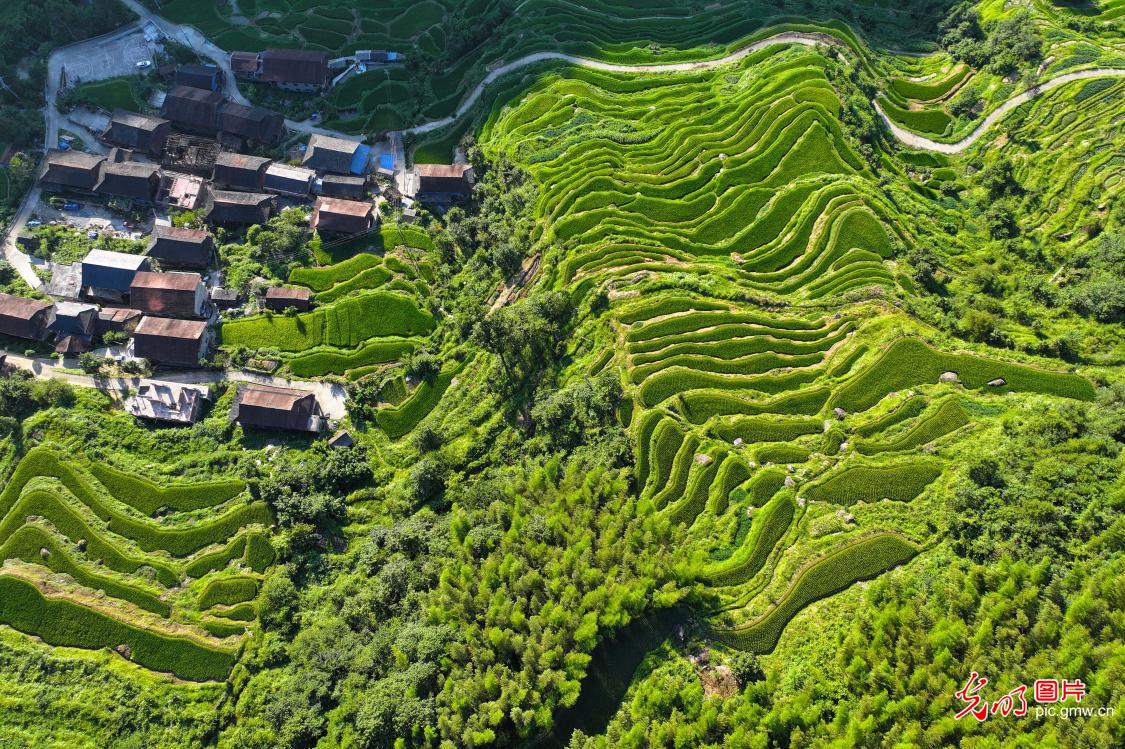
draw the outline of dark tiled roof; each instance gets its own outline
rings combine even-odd
[[[122,110],[116,110],[103,136],[105,140],[115,145],[156,154],[163,150],[170,126],[169,120]]]
[[[223,95],[218,92],[178,85],[167,94],[163,107],[163,115],[178,125],[199,131],[213,132],[216,128],[219,105],[224,101]]]
[[[319,171],[334,172],[344,174],[351,173],[352,160],[361,143],[344,139],[315,134],[310,139],[303,161],[305,167]]]
[[[268,49],[261,53],[262,66],[261,79],[268,82],[323,85],[328,74],[328,53],[309,50],[277,49]]]
[[[107,162],[103,171],[101,180],[95,189],[99,194],[141,200],[151,200],[159,186],[160,176],[159,168],[155,165],[136,162]]]
[[[102,156],[74,151],[62,151],[53,149],[48,151],[39,173],[39,181],[84,190],[93,190],[100,180],[105,161]]]
[[[202,339],[207,327],[206,322],[199,320],[190,320],[144,316],[136,329],[137,334],[157,337],[183,339],[196,341]]]

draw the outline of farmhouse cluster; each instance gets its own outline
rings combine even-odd
[[[204,367],[217,349],[221,316],[247,310],[286,313],[309,311],[314,302],[309,288],[275,284],[251,294],[226,284],[216,242],[217,229],[237,232],[266,222],[288,207],[306,210],[310,227],[325,242],[352,240],[376,232],[382,212],[395,211],[399,222],[414,221],[420,202],[439,208],[468,195],[475,177],[469,164],[406,166],[393,141],[371,144],[292,125],[277,111],[228,99],[224,69],[214,64],[170,64],[156,70],[169,89],[155,99],[160,114],[114,109],[97,135],[101,147],[78,150],[70,138],[47,150],[36,174],[45,220],[76,232],[91,227],[74,220],[89,214],[132,217],[124,224],[132,238],[148,236],[142,253],[123,252],[100,245],[75,262],[46,262],[49,280],[42,288],[49,300],[0,294],[0,335],[51,346],[62,359],[91,352],[117,362],[173,370]],[[269,49],[259,52],[232,52],[228,71],[237,79],[306,94],[322,93],[369,66],[402,62],[400,53],[364,49],[348,57],[331,59],[322,51]],[[240,385],[231,418],[248,425],[303,431],[319,431],[324,419],[314,393],[262,385]],[[146,379],[125,405],[138,418],[171,423],[193,423],[211,394],[207,387]],[[42,256],[41,233],[24,230],[15,239],[20,249]],[[173,220],[186,211],[193,217],[186,223]],[[98,229],[89,229],[90,240],[102,237]],[[27,229],[44,224],[37,218]]]

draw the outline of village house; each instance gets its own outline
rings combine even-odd
[[[50,326],[50,330],[57,335],[93,336],[96,329],[99,307],[93,304],[67,301],[56,302],[54,319]]]
[[[206,321],[177,319],[144,315],[134,332],[132,342],[134,356],[147,359],[153,363],[167,366],[196,367],[204,356],[206,348],[207,326]]]
[[[235,51],[230,54],[230,68],[235,77],[244,80],[256,80],[260,73],[260,66],[261,62],[259,53],[253,52],[249,52]]]
[[[215,162],[221,151],[219,143],[213,139],[173,132],[169,137],[166,143],[162,164],[166,170],[184,173],[200,177],[208,177],[212,174]]]
[[[177,227],[156,226],[145,253],[149,257],[158,261],[162,268],[181,269],[206,269],[214,256],[214,245],[212,237],[207,230]]]
[[[198,273],[181,272],[141,272],[136,274],[130,289],[130,306],[148,315],[175,317],[204,317],[207,293],[201,277]]]
[[[296,198],[307,198],[310,192],[315,175],[311,170],[290,166],[286,164],[275,162],[266,169],[263,186],[264,191]]]
[[[199,176],[164,172],[158,200],[167,204],[169,208],[178,208],[183,210],[192,211],[198,208],[204,192],[204,180]]]
[[[212,304],[217,308],[223,310],[232,309],[240,305],[242,301],[241,293],[237,289],[216,286],[211,288],[209,298]]]
[[[260,54],[260,64],[257,79],[286,90],[301,92],[320,92],[325,88],[329,77],[328,53],[311,50],[283,49],[267,49]]]
[[[264,304],[267,309],[275,311],[283,311],[291,307],[301,311],[309,311],[311,304],[311,293],[309,289],[304,287],[287,287],[280,286],[268,288],[264,296]]]
[[[449,165],[433,164],[415,164],[414,171],[417,182],[417,193],[421,195],[456,197],[468,195],[471,191],[474,180],[474,174],[471,164],[453,164]]]
[[[87,336],[66,334],[59,337],[54,348],[55,352],[64,356],[71,355],[77,355],[92,350],[92,336]]]
[[[219,91],[222,85],[223,75],[222,71],[215,64],[181,64],[176,67],[174,79],[175,84],[211,91]]]
[[[38,174],[38,182],[41,188],[48,191],[67,192],[66,191],[92,193],[101,180],[105,164],[105,157],[99,155],[83,153],[75,150],[64,151],[51,149],[47,153]]]
[[[98,249],[94,249],[89,252],[81,262],[81,276],[80,287],[82,292],[92,297],[113,300],[124,298],[128,293],[136,272],[151,270],[151,263],[148,257]]]
[[[33,340],[41,340],[46,337],[50,325],[54,318],[54,308],[51,303],[12,295],[0,292],[0,334],[18,338]]]
[[[130,161],[120,162],[107,161],[104,167],[101,179],[95,189],[96,194],[108,197],[124,198],[139,203],[150,203],[154,201],[160,187],[161,179],[160,169],[156,165]]]
[[[157,380],[142,380],[135,393],[124,402],[125,410],[137,418],[157,422],[175,424],[193,424],[201,418],[206,402],[212,398],[210,388],[199,385],[189,385]]]
[[[231,309],[240,305],[242,300],[241,295],[237,289],[233,288],[225,288],[216,286],[211,289],[210,294],[210,299],[213,305],[220,309]]]
[[[231,411],[230,420],[244,427],[312,432],[319,432],[323,423],[321,408],[313,392],[256,384],[239,384]]]
[[[327,197],[340,198],[352,200],[360,200],[367,196],[367,183],[366,178],[359,176],[348,176],[327,174],[315,183],[315,187],[318,193]]]
[[[163,151],[172,125],[168,120],[118,109],[114,111],[108,126],[101,136],[103,140],[115,146],[126,148],[153,156],[159,156]]]
[[[303,166],[318,172],[327,172],[346,175],[361,175],[366,173],[371,153],[370,147],[360,142],[317,134],[312,134],[303,159]]]
[[[286,130],[283,116],[276,112],[256,106],[246,106],[233,102],[227,101],[220,107],[218,119],[218,129],[222,135],[233,136],[244,143],[261,144],[269,146],[276,144],[284,137]]]
[[[223,152],[218,157],[215,162],[212,178],[213,183],[217,188],[248,191],[261,191],[264,182],[265,172],[271,162],[270,158],[229,152]]]
[[[265,223],[273,212],[276,198],[270,194],[217,190],[208,190],[205,215],[208,222],[219,225],[226,224],[252,225]]]
[[[139,310],[122,307],[111,308],[103,307],[98,313],[95,325],[95,337],[102,337],[107,333],[113,332],[132,333],[140,321],[142,314]]]
[[[219,107],[225,101],[223,95],[219,92],[179,85],[169,91],[164,101],[162,115],[173,123],[177,129],[211,136],[216,132]]]
[[[320,197],[315,202],[311,216],[311,228],[323,234],[349,235],[358,234],[368,231],[375,225],[378,217],[373,203],[326,197]]]

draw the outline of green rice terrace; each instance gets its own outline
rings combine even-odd
[[[311,309],[224,315],[216,339],[214,401],[193,427],[144,427],[103,391],[10,374],[0,381],[0,682],[0,746],[424,748],[482,747],[1113,746],[1122,737],[1125,540],[1125,203],[1125,2],[897,3],[568,0],[356,3],[351,0],[144,1],[165,19],[194,26],[222,50],[293,46],[349,55],[357,49],[400,50],[408,61],[363,72],[327,94],[323,127],[360,134],[402,129],[410,162],[447,161],[455,144],[476,171],[469,200],[424,206],[414,224],[387,210],[377,232],[333,243],[306,231],[300,254],[269,267],[270,281],[311,290]],[[236,379],[274,376],[346,393],[346,411],[321,435],[274,434],[230,422]],[[1069,719],[960,719],[957,692],[974,671],[987,677],[990,701],[1039,679],[1082,679],[1094,713]],[[219,257],[256,250],[246,235],[222,230]],[[751,41],[788,31],[821,35],[762,45],[715,64]],[[536,58],[475,88],[503,64],[548,51],[591,59]],[[710,61],[670,71],[645,65]]]

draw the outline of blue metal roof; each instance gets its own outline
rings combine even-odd
[[[389,170],[393,170],[394,166],[394,156],[390,153],[384,153],[380,155],[379,164],[379,168]]]
[[[370,146],[360,143],[357,147],[350,165],[350,171],[354,174],[360,175],[365,173],[367,164],[370,158],[371,150]]]

